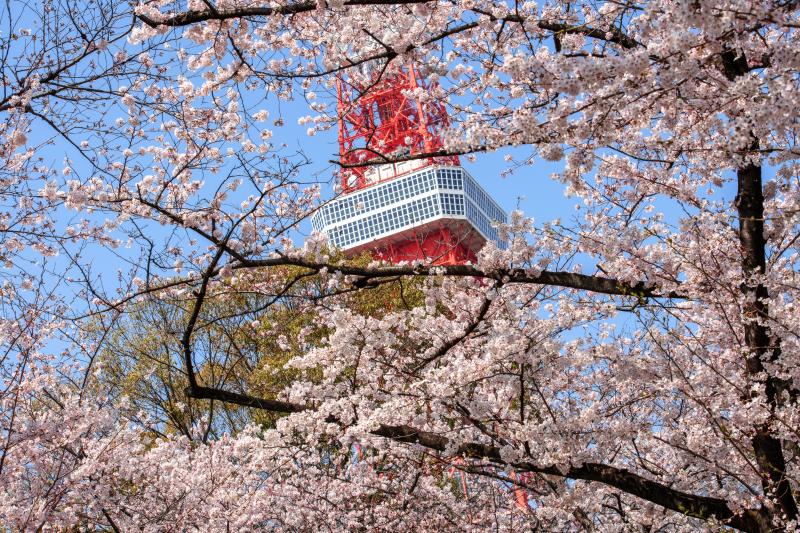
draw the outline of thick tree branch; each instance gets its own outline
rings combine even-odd
[[[538,22],[538,27],[545,30],[553,31],[555,35],[562,34],[577,34],[617,44],[627,49],[632,49],[640,46],[640,43],[626,35],[616,28],[604,29],[596,28],[584,25],[573,25],[560,22],[543,20]]]
[[[281,256],[265,259],[243,260],[233,264],[234,269],[257,268],[275,266],[300,266],[319,272],[325,270],[331,273],[338,272],[344,275],[359,277],[361,283],[371,279],[401,276],[432,276],[439,275],[453,277],[476,277],[492,279],[505,283],[538,284],[588,291],[610,295],[629,296],[641,298],[664,297],[680,299],[687,298],[685,294],[675,291],[661,291],[658,287],[643,281],[631,283],[604,277],[569,272],[510,268],[485,271],[473,265],[451,265],[443,266],[401,265],[374,267],[364,267],[316,262],[297,257]]]
[[[769,314],[767,289],[763,284],[744,282],[742,289],[746,296],[743,310],[744,318],[745,342],[748,352],[746,359],[746,369],[755,381],[763,382],[767,402],[772,410],[779,406],[781,393],[787,390],[787,384],[766,372],[764,361],[775,362],[780,356],[780,346],[764,323]],[[745,277],[762,275],[766,271],[763,202],[761,167],[754,164],[748,164],[737,171],[738,191],[736,202],[739,218],[739,238],[742,255],[742,266]],[[761,474],[765,492],[776,497],[783,511],[790,520],[798,517],[798,508],[786,475],[786,463],[780,441],[772,435],[768,423],[756,426],[756,432],[752,439],[752,445]]]
[[[766,273],[766,239],[764,233],[764,203],[762,179],[762,167],[757,163],[749,162],[737,169],[737,194],[735,202],[739,219],[739,240],[742,256],[741,263],[745,281],[742,286],[742,291],[745,295],[743,313],[746,349],[745,368],[753,381],[762,383],[768,407],[773,411],[779,406],[784,392],[793,395],[798,394],[782,380],[769,374],[764,365],[767,361],[774,363],[781,357],[780,339],[775,339],[765,322],[769,317],[768,290],[762,283],[749,281],[751,276],[760,276]],[[790,521],[800,516],[796,500],[786,474],[786,462],[780,440],[774,436],[768,422],[756,426],[751,441],[765,493],[776,498],[783,512]],[[747,57],[727,47],[721,55],[722,72],[732,82],[749,71]],[[755,155],[760,147],[755,135],[750,149]]]
[[[292,15],[317,10],[319,4],[315,1],[294,3],[281,6],[252,6],[229,9],[220,9],[212,8],[205,10],[189,11],[168,15],[159,20],[142,14],[136,16],[150,27],[166,26],[180,27],[211,20],[221,21],[244,17]],[[552,31],[554,35],[565,34],[577,34],[617,44],[627,49],[637,48],[641,44],[617,28],[602,29],[584,25],[570,24],[556,21],[540,20],[536,25],[541,29]],[[414,4],[427,2],[430,0],[345,0],[343,6],[398,5]],[[424,44],[428,44],[459,32],[477,27],[477,23],[471,22],[453,28],[434,38],[429,40]],[[512,14],[501,18],[503,21],[522,23],[526,21],[522,16]],[[488,16],[493,20],[500,20],[487,11],[477,8],[472,11]]]
[[[305,411],[308,407],[300,404],[259,398],[243,394],[227,391],[220,389],[201,386],[197,386],[193,389],[189,386],[185,392],[187,396],[197,399],[217,400],[228,403],[280,413],[293,413]]]
[[[138,18],[151,27],[165,26],[174,27],[181,27],[205,21],[214,20],[220,21],[243,17],[292,15],[317,10],[319,4],[315,1],[300,2],[279,6],[252,6],[229,9],[215,9],[188,11],[166,16],[162,20],[157,20],[145,15],[137,14]],[[430,0],[345,0],[343,6],[398,5],[424,3]]]
[[[466,443],[457,448],[456,454],[478,459],[489,460],[500,465],[509,466],[520,472],[531,472],[551,475],[570,479],[600,482],[684,515],[702,519],[714,518],[732,527],[749,532],[759,532],[767,530],[769,526],[765,514],[760,510],[746,510],[737,515],[723,499],[695,495],[674,489],[663,484],[648,479],[624,469],[597,463],[585,463],[581,465],[563,468],[555,465],[544,466],[527,462],[511,463],[502,459],[499,448],[479,443]],[[449,442],[447,438],[437,434],[418,430],[410,426],[394,426],[382,425],[373,434],[400,442],[417,444],[433,450],[444,452],[448,450]]]

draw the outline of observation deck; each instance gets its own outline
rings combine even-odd
[[[501,240],[494,224],[507,222],[507,215],[502,209],[468,172],[459,166],[441,165],[424,166],[398,175],[396,165],[381,165],[370,171],[374,181],[367,186],[334,199],[322,206],[312,217],[312,225],[315,230],[326,235],[330,244],[345,251],[350,256],[365,250],[389,250],[387,255],[397,257],[397,253],[391,251],[392,246],[401,243],[427,241],[431,235],[446,233],[448,241],[462,247],[467,255],[473,257],[487,241],[494,241],[500,248],[505,248],[505,242]],[[384,174],[387,181],[379,181]]]

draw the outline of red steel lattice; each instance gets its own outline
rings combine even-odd
[[[349,192],[377,183],[381,178],[369,179],[368,172],[380,161],[404,159],[415,155],[434,154],[443,150],[442,134],[449,124],[445,108],[440,102],[424,102],[413,95],[418,88],[429,95],[435,88],[435,84],[420,78],[416,68],[411,65],[391,74],[384,74],[377,79],[378,73],[366,78],[370,81],[365,84],[351,81],[340,77],[337,82],[339,126],[339,146],[340,160],[344,168],[341,174],[341,187],[344,192]],[[460,161],[456,155],[424,158],[424,164],[415,168],[435,163],[458,165]],[[397,176],[401,171],[387,173],[386,179]]]
[[[417,164],[404,167],[387,161],[403,160],[415,155],[434,154],[443,150],[441,133],[450,125],[444,106],[437,102],[423,102],[414,96],[416,88],[430,93],[436,87],[420,77],[412,65],[391,75],[382,76],[380,80],[371,79],[368,87],[339,78],[337,84],[339,127],[339,153],[343,169],[340,182],[343,194],[347,194],[432,164],[460,166],[459,156],[437,156],[421,157]],[[479,239],[475,239],[476,231],[462,224],[442,223],[433,227],[419,228],[375,241],[369,245],[370,253],[377,259],[397,263],[422,259],[440,265],[475,263]],[[519,486],[511,486],[514,505],[524,512],[530,512],[528,492]],[[464,498],[469,501],[467,474],[452,467],[450,475],[459,475]],[[529,478],[511,471],[511,480],[527,482]],[[362,457],[361,447],[357,443],[354,449],[359,461]],[[464,461],[456,459],[454,465]]]
[[[389,180],[433,164],[460,166],[459,157],[454,155],[432,155],[444,152],[442,133],[450,126],[444,105],[419,96],[436,92],[436,84],[422,78],[414,65],[410,64],[392,73],[377,72],[361,77],[363,82],[340,76],[337,81],[339,128],[339,151],[341,164],[340,183],[343,194],[348,194],[383,181]],[[462,264],[476,260],[477,243],[476,232],[462,224],[438,223],[380,239],[370,245],[370,251],[375,258],[396,263],[407,261],[421,260],[435,264]]]

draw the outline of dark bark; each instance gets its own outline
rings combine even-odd
[[[221,21],[239,18],[293,15],[318,10],[317,2],[304,1],[280,6],[251,6],[228,9],[211,9],[182,12],[168,16],[161,20],[156,20],[146,15],[137,15],[138,18],[151,27],[165,26],[174,27],[181,27],[212,20]],[[540,20],[537,24],[540,29],[551,31],[555,34],[578,34],[596,39],[614,43],[628,49],[640,46],[638,42],[614,27],[606,29],[592,27],[585,25],[568,24],[557,21]],[[345,0],[343,6],[402,5],[424,3],[430,0]],[[511,22],[523,23],[524,19],[518,15],[509,15],[502,19]],[[487,15],[493,20],[498,20],[493,14],[476,7],[473,11]],[[476,24],[471,24],[459,29],[463,31],[476,26]]]
[[[155,20],[145,15],[137,15],[140,20],[152,27],[164,26],[175,27],[185,26],[205,21],[214,20],[219,21],[245,17],[291,15],[313,11],[319,8],[316,1],[305,1],[279,6],[252,6],[229,9],[215,9],[188,11],[165,17],[163,20]],[[430,0],[344,0],[344,6],[395,5],[424,3]]]
[[[738,170],[738,191],[736,202],[739,219],[739,238],[742,255],[742,267],[746,280],[742,287],[745,297],[743,312],[745,322],[746,370],[755,379],[763,384],[767,402],[772,411],[781,403],[781,394],[787,390],[786,384],[768,374],[764,366],[765,361],[774,362],[780,355],[780,348],[765,323],[769,315],[767,300],[768,292],[765,286],[757,281],[751,282],[749,277],[762,275],[766,270],[766,244],[764,234],[764,214],[762,186],[762,171],[761,166],[751,163]],[[780,440],[772,436],[768,423],[757,426],[751,442],[760,471],[764,490],[776,498],[783,512],[790,520],[798,517],[798,509],[786,473],[785,459]]]
[[[763,366],[765,361],[775,362],[781,355],[779,340],[774,340],[766,322],[769,318],[768,293],[767,288],[757,280],[751,281],[751,276],[760,276],[766,272],[766,240],[764,236],[764,197],[761,180],[761,165],[750,162],[741,166],[737,171],[738,188],[735,201],[739,222],[739,243],[742,255],[742,268],[745,279],[742,288],[745,298],[743,311],[744,321],[744,339],[747,352],[744,365],[753,380],[763,384],[767,403],[771,411],[780,405],[784,392],[791,393],[787,384],[768,373]],[[756,427],[751,443],[760,472],[762,486],[766,493],[776,498],[782,511],[790,520],[798,517],[798,509],[789,481],[786,477],[786,461],[780,441],[772,435],[768,423]],[[750,71],[745,55],[727,47],[721,55],[722,70],[728,80],[733,81]],[[755,137],[750,149],[753,154],[758,152],[759,144]]]
[[[190,397],[197,399],[217,400],[228,403],[275,412],[284,413],[292,413],[304,411],[308,409],[305,405],[275,400],[264,399],[220,389],[195,385],[195,388],[187,387],[185,394]]]
[[[677,291],[663,291],[657,285],[645,282],[628,283],[611,278],[560,271],[536,271],[520,268],[507,268],[485,271],[471,265],[421,266],[386,266],[373,268],[333,264],[319,263],[301,258],[279,257],[266,259],[243,260],[233,265],[234,269],[292,265],[306,268],[316,271],[324,269],[331,273],[338,272],[344,275],[358,277],[362,282],[372,279],[387,278],[399,276],[422,276],[439,275],[455,277],[471,277],[486,278],[508,283],[538,284],[589,291],[603,294],[644,298],[660,297],[677,298],[684,298],[688,296]]]
[[[745,279],[742,288],[745,298],[743,310],[746,354],[746,370],[753,380],[763,384],[767,404],[772,411],[782,402],[783,393],[791,393],[786,383],[768,373],[763,365],[765,361],[775,362],[780,356],[779,339],[774,339],[766,323],[769,317],[767,288],[757,280],[751,281],[751,277],[763,275],[766,271],[766,242],[764,234],[764,202],[762,186],[762,166],[751,161],[737,169],[737,194],[735,202],[739,219],[738,233],[742,257],[741,263]],[[798,508],[786,474],[786,464],[780,440],[773,436],[768,423],[756,427],[751,443],[760,472],[763,488],[766,493],[776,498],[783,513],[790,519],[798,518]],[[728,80],[733,81],[750,70],[745,56],[730,48],[726,48],[721,55],[722,71]],[[755,137],[750,149],[754,154],[758,152],[759,144]]]
[[[635,48],[640,45],[637,41],[626,35],[617,28],[611,28],[607,29],[595,28],[585,25],[580,25],[568,24],[556,21],[546,21],[544,20],[537,23],[539,28],[551,31],[556,35],[561,34],[577,34],[617,44],[627,49]]]
[[[457,448],[456,454],[478,459],[489,460],[500,465],[512,467],[518,472],[531,472],[551,475],[571,479],[602,483],[684,515],[701,519],[715,519],[742,531],[757,533],[770,531],[768,518],[762,510],[745,510],[738,514],[734,513],[725,500],[686,493],[640,476],[625,469],[597,463],[586,463],[564,469],[549,465],[538,465],[526,462],[508,463],[502,459],[499,448],[479,443],[466,443]],[[448,449],[448,439],[440,435],[417,430],[409,426],[382,426],[373,433],[400,442],[419,444],[427,448],[443,452]]]

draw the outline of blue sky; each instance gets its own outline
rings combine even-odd
[[[462,156],[462,164],[508,213],[518,207],[529,217],[533,217],[537,227],[556,218],[567,224],[576,213],[574,207],[578,200],[564,196],[564,186],[550,177],[552,173],[557,172],[564,166],[562,162],[551,163],[539,159],[530,165],[517,168],[512,174],[505,176],[505,171],[512,165],[503,158],[509,152],[522,161],[530,155],[530,147],[512,148],[496,152],[476,154],[474,163]],[[309,137],[306,132],[307,126],[298,124],[298,118],[313,114],[299,91],[295,100],[278,102],[272,94],[262,101],[252,103],[270,110],[271,119],[264,125],[274,130],[273,144],[286,143],[288,154],[300,149],[312,161],[303,171],[308,181],[319,180],[325,184],[322,190],[323,200],[333,195],[332,185],[336,166],[329,161],[335,159],[338,149],[336,128]],[[122,249],[112,252],[99,246],[93,246],[84,253],[83,261],[90,260],[97,272],[114,284],[117,268],[130,269],[123,259],[135,257],[135,251]],[[76,150],[62,138],[55,136],[52,144],[40,151],[46,162],[60,171],[65,155],[70,155],[78,174],[84,179],[92,174],[91,169],[75,154]],[[32,144],[50,137],[54,134],[43,122],[37,121],[36,126],[29,136]],[[664,208],[667,221],[675,222],[682,213],[667,202],[659,202],[658,206]],[[59,215],[59,223],[65,224],[81,215],[64,210]],[[334,107],[332,91],[318,90],[319,99]],[[296,238],[298,245],[302,237],[310,232],[310,221],[304,221]],[[200,73],[190,73],[173,63],[175,77],[180,72],[196,80]],[[726,184],[722,193],[729,201],[735,193],[731,184]],[[170,228],[158,228],[157,224],[152,224],[155,237],[163,231],[164,237]],[[283,119],[284,126],[272,127],[272,120],[279,116]],[[250,90],[245,98],[259,99],[259,92]],[[209,180],[209,187],[214,186],[215,177],[197,176]],[[586,265],[586,272],[592,272],[595,265],[590,261]],[[107,120],[114,120],[119,114],[107,114]],[[126,46],[132,53],[139,47]],[[78,144],[86,139],[74,138]]]

